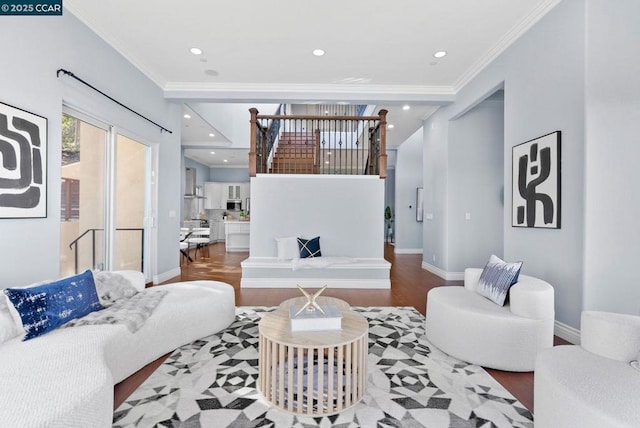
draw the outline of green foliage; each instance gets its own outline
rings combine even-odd
[[[62,119],[62,164],[65,165],[79,161],[80,145],[78,119],[63,114]]]

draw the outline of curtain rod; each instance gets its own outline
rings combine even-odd
[[[173,132],[157,123],[134,110],[118,101],[77,76],[73,73],[67,70],[63,69],[58,69],[56,74],[59,79],[61,73],[69,76],[80,82],[85,85],[109,99],[122,107],[160,128],[160,132],[167,132],[171,134]]]

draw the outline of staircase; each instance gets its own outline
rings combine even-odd
[[[315,138],[314,133],[300,132],[283,132],[278,143],[269,172],[279,174],[318,174],[318,169],[314,164],[315,158],[314,154],[315,150]]]

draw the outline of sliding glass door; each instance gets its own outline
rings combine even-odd
[[[69,275],[88,269],[115,270],[130,269],[144,272],[148,235],[145,230],[148,207],[150,147],[116,132],[113,126],[106,125],[70,110],[62,116],[62,162],[60,223],[61,227],[60,269],[62,275]]]
[[[115,270],[143,270],[144,262],[145,226],[146,210],[146,191],[148,156],[148,147],[134,140],[121,135],[117,135],[116,142],[115,183],[115,210],[114,263],[112,267]]]

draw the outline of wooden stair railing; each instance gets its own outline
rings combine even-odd
[[[259,173],[276,174],[328,174],[377,175],[381,178],[386,178],[386,110],[380,110],[379,116],[325,116],[259,115],[257,109],[251,108],[251,136],[249,156],[249,172],[251,177]]]

